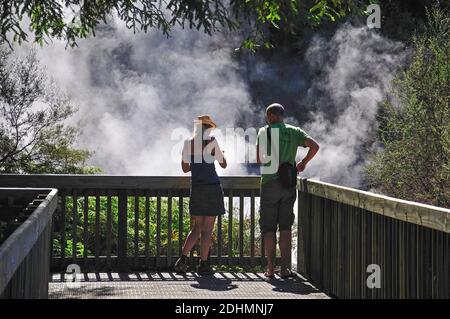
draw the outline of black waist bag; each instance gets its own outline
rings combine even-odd
[[[290,163],[285,162],[285,163],[280,164],[278,171],[278,174],[280,178],[280,181],[283,187],[288,188],[293,188],[296,186],[297,178],[297,170],[295,166]]]
[[[285,162],[280,164],[278,169],[277,174],[280,177],[280,181],[283,187],[289,189],[293,188],[296,186],[297,178],[297,170],[295,166],[288,162]],[[266,126],[267,131],[268,143],[268,147],[271,148],[271,130],[270,126]]]

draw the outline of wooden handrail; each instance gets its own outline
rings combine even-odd
[[[33,211],[29,217],[5,240],[0,247],[0,296],[15,277],[14,284],[18,286],[11,295],[16,298],[30,297],[39,298],[46,298],[48,275],[48,270],[41,269],[44,273],[40,273],[38,269],[40,265],[48,266],[49,252],[50,244],[51,222],[53,214],[57,206],[57,189],[24,189],[0,188],[0,193],[4,196],[14,196],[17,198],[34,198],[39,194],[48,194]],[[18,271],[25,263],[29,263],[33,265],[33,270],[36,277],[32,284],[31,280],[34,275],[28,274],[24,275]],[[19,285],[24,285],[25,281],[29,287],[33,287],[36,291],[22,291]],[[43,236],[45,237],[41,244],[40,241]],[[6,297],[11,297],[7,292]],[[36,288],[36,284],[42,285]],[[44,251],[44,255],[39,254]]]
[[[379,214],[415,224],[450,233],[450,209],[443,208],[399,199],[356,189],[309,179],[299,179],[299,189],[310,194],[364,209]],[[109,175],[86,175],[32,174],[28,175],[4,174],[0,176],[0,186],[5,187],[51,187],[65,189],[135,189],[150,189],[154,188],[178,190],[189,190],[190,176],[131,176]],[[222,176],[221,181],[224,189],[243,190],[254,190],[259,188],[259,176]]]
[[[309,194],[318,196],[371,211],[375,213],[449,233],[450,229],[450,209],[443,208],[399,199],[369,192],[310,179],[299,179],[298,187],[300,191],[304,191]],[[131,176],[109,175],[72,175],[46,174],[42,175],[36,174],[25,175],[11,174],[2,174],[0,178],[0,187],[50,187],[66,189],[150,189],[154,188],[178,190],[189,190],[190,180],[189,176]],[[259,189],[259,176],[222,176],[221,181],[224,189],[242,190]]]
[[[425,297],[448,298],[448,240],[450,210],[309,179],[299,179],[298,188],[297,259],[297,269],[326,292],[342,298],[409,298]],[[85,268],[103,269],[104,265],[109,269],[131,266],[137,269],[152,267],[159,269],[173,265],[174,257],[180,253],[183,240],[183,202],[189,195],[190,180],[188,176],[153,176],[41,175],[0,175],[0,186],[21,187],[47,187],[58,188],[61,204],[54,217],[56,229],[55,239],[60,242],[60,256],[53,256],[54,270],[61,271],[70,263],[83,264]],[[256,237],[256,199],[259,195],[260,181],[259,176],[222,176],[221,180],[229,211],[235,212],[217,220],[217,238],[218,248],[215,255],[211,256],[213,262],[231,265],[256,265],[258,257],[264,266],[264,246],[260,236]],[[367,265],[379,265],[382,273],[382,289],[371,289],[366,286]],[[162,237],[162,223],[167,221],[165,231],[169,234],[178,229],[178,247],[174,247],[171,239]],[[243,251],[243,247],[249,243],[242,241],[244,228],[250,233],[250,250]],[[244,201],[249,208],[250,226],[244,223]],[[85,249],[82,255],[76,251],[78,242],[88,245],[90,253]],[[129,226],[134,227],[134,238],[127,239]],[[91,213],[95,215],[95,221],[89,225],[86,221]],[[177,215],[173,212],[179,207],[178,224],[171,225]],[[66,241],[72,245],[72,251],[66,256]],[[106,247],[99,249],[99,239],[106,241]],[[150,220],[156,221],[156,229],[149,229]],[[116,225],[112,224],[112,211],[117,214]],[[143,239],[138,236],[142,230],[145,235]],[[149,209],[149,200],[153,206]]]
[[[171,267],[181,251],[185,234],[183,229],[186,224],[186,214],[183,210],[184,200],[189,197],[190,176],[123,176],[101,175],[10,175],[0,175],[0,185],[27,187],[54,187],[58,189],[61,204],[55,216],[55,238],[57,245],[53,259],[54,270],[64,270],[67,263],[81,263],[85,269],[118,269],[126,272],[131,266],[135,269],[162,268]],[[233,198],[239,201],[233,214],[219,217],[217,224],[217,249],[211,258],[212,262],[218,261],[233,265],[257,265],[256,250],[260,247],[255,220],[256,213],[255,198],[259,196],[260,178],[256,176],[222,176],[221,180],[225,198],[231,204],[228,213],[233,210]],[[95,224],[87,223],[89,214],[95,215]],[[78,252],[77,243],[85,244],[82,255]],[[244,218],[248,218],[253,227],[249,229],[244,222]],[[150,218],[156,223],[156,229],[150,229]],[[244,242],[244,233],[249,234],[250,243]],[[244,215],[244,200],[250,205],[245,210],[248,215]],[[99,239],[103,238],[105,246],[101,250]],[[128,239],[128,232],[133,228],[133,238]],[[165,232],[171,235],[164,240],[163,236]],[[139,238],[139,232],[144,233],[144,238]],[[177,245],[172,241],[172,234],[177,241]],[[150,210],[150,201],[155,205]],[[66,248],[70,243],[71,251]],[[178,209],[178,214],[173,213]]]
[[[0,187],[49,187],[48,184],[55,188],[73,189],[77,188],[82,189],[96,189],[100,188],[105,189],[170,189],[177,190],[190,188],[190,176],[131,176],[109,175],[84,175],[32,174],[27,175],[9,174],[2,174],[0,177]],[[220,176],[221,182],[224,189],[233,189],[237,190],[242,189],[258,189],[260,180],[259,176]]]
[[[344,298],[448,298],[450,282],[448,278],[449,238],[448,220],[450,213],[448,209],[421,204],[313,180],[300,179],[298,192],[297,257],[297,270],[320,289],[331,295]]]
[[[363,209],[385,216],[430,228],[450,233],[450,209],[443,208],[405,200],[395,198],[374,193],[336,185],[320,181],[305,179],[299,179],[298,187],[300,191],[327,199]]]

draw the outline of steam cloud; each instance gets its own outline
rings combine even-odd
[[[315,38],[306,55],[306,61],[311,66],[312,72],[319,75],[313,78],[313,82],[306,95],[306,103],[314,107],[311,116],[312,120],[305,125],[306,132],[320,140],[321,150],[317,158],[312,162],[307,174],[329,182],[356,187],[361,187],[362,170],[366,160],[368,152],[376,150],[378,146],[374,137],[376,126],[376,116],[378,105],[386,95],[392,79],[398,69],[402,65],[405,56],[403,46],[399,43],[390,41],[365,27],[353,27],[349,25],[345,25],[336,32],[330,42],[320,38]]]
[[[233,61],[229,47],[225,47],[222,42],[227,35],[214,38],[195,31],[175,32],[169,39],[157,32],[132,34],[121,22],[103,29],[96,38],[79,41],[79,48],[65,50],[65,43],[57,41],[48,46],[38,50],[39,58],[60,86],[68,92],[79,109],[74,121],[79,121],[82,129],[79,146],[95,151],[91,164],[100,166],[107,174],[142,175],[181,175],[181,140],[172,140],[172,132],[179,127],[192,132],[194,119],[200,114],[209,114],[223,128],[234,126],[235,119],[240,113],[250,112],[250,102],[245,82],[239,77],[237,61]],[[227,174],[245,174],[245,167],[236,165],[229,170],[219,172]],[[176,160],[171,158],[174,146],[179,149]],[[232,38],[226,38],[227,43],[235,42]],[[233,150],[225,150],[228,156]]]
[[[377,103],[382,100],[390,81],[403,60],[402,46],[384,38],[372,30],[347,24],[340,27],[330,39],[319,36],[312,39],[304,57],[287,57],[280,53],[277,61],[272,63],[247,55],[237,59],[232,54],[239,40],[222,33],[211,37],[195,31],[176,31],[169,40],[157,32],[134,34],[119,23],[101,29],[96,38],[79,41],[79,48],[65,50],[65,43],[57,41],[38,50],[39,57],[59,85],[70,94],[79,109],[75,119],[82,124],[82,134],[78,146],[96,151],[91,164],[100,166],[109,174],[140,175],[181,175],[179,162],[170,159],[173,147],[179,144],[181,160],[181,144],[171,139],[172,130],[181,127],[192,130],[193,120],[198,114],[210,114],[222,128],[241,126],[247,127],[264,125],[262,110],[272,102],[282,102],[290,112],[289,122],[301,126],[320,143],[322,149],[303,175],[331,182],[357,187],[361,185],[361,170],[366,159],[365,152],[377,147],[372,137],[376,124]],[[246,166],[233,164],[226,171],[218,169],[220,174],[247,174]],[[232,157],[234,150],[225,146],[226,155]]]
[[[367,160],[367,155],[379,147],[375,137],[377,125],[376,116],[378,105],[388,93],[391,81],[398,70],[403,65],[406,54],[404,46],[400,43],[392,41],[365,26],[355,26],[348,23],[340,26],[333,35],[317,35],[312,38],[304,55],[299,57],[282,52],[270,58],[268,62],[255,57],[247,57],[247,66],[256,65],[248,68],[246,75],[250,84],[252,98],[265,106],[274,101],[280,101],[290,112],[289,122],[301,127],[320,144],[321,148],[318,154],[301,175],[333,183],[354,187],[364,187],[362,170]],[[306,150],[300,149],[297,155],[299,160],[306,154]]]

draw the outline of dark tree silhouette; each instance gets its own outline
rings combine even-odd
[[[28,25],[35,41],[42,44],[49,38],[66,39],[69,46],[75,46],[77,38],[84,38],[90,35],[95,35],[95,31],[101,22],[107,23],[110,16],[114,15],[126,23],[127,27],[136,31],[141,30],[146,31],[152,27],[160,30],[168,36],[175,25],[202,30],[209,34],[220,28],[235,30],[246,24],[250,34],[244,44],[250,47],[263,38],[263,33],[268,27],[279,28],[294,32],[299,19],[316,24],[325,19],[333,21],[353,11],[362,13],[370,1],[366,0],[345,1],[341,0],[232,0],[228,1],[218,0],[137,0],[133,1],[117,0],[106,1],[102,0],[67,0],[63,1],[53,0],[44,1],[28,0],[1,1],[0,8],[0,39],[10,42],[10,35],[14,41],[22,42],[28,40],[28,34],[24,27]]]

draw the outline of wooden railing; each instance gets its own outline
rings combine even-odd
[[[317,181],[301,179],[298,186],[297,270],[326,292],[338,298],[449,298],[449,222],[450,210],[405,201]],[[0,182],[1,186],[50,187],[59,189],[60,203],[54,218],[52,271],[65,271],[68,264],[77,263],[83,271],[116,270],[163,269],[172,266],[181,251],[183,241],[189,229],[188,207],[189,177],[80,176],[76,175],[1,175]],[[221,177],[228,214],[218,219],[211,259],[213,263],[232,266],[253,266],[264,265],[263,246],[258,228],[259,178],[255,176]],[[381,280],[378,288],[377,276]]]
[[[52,271],[65,271],[68,264],[78,264],[82,271],[94,271],[115,270],[124,271],[148,269],[166,269],[172,266],[181,253],[182,245],[190,226],[188,203],[190,182],[189,177],[163,177],[52,175],[2,175],[0,179],[0,185],[16,185],[38,187],[55,187],[59,190],[60,204],[54,216]],[[264,265],[264,258],[260,256],[263,248],[256,213],[259,200],[259,177],[222,177],[227,214],[219,217],[214,234],[214,240],[211,257],[211,263],[231,266],[252,267]],[[196,257],[192,254],[191,263],[196,263]]]
[[[3,241],[0,246],[0,298],[14,299],[31,298],[48,298],[48,284],[50,276],[50,248],[52,215],[57,205],[57,189],[11,189],[0,188],[0,220],[6,227],[2,232]]]
[[[450,210],[406,201],[316,181],[303,179],[299,181],[298,222],[298,271],[314,282],[319,288],[332,295],[343,298],[449,298],[449,254]],[[380,284],[377,289],[377,278]]]

